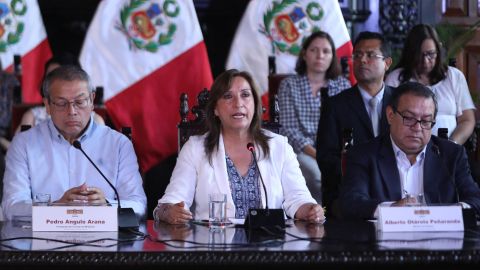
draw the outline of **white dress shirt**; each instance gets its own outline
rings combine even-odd
[[[6,156],[6,169],[4,179],[4,185],[2,206],[6,219],[12,219],[13,215],[26,216],[31,215],[32,195],[39,193],[46,193],[51,195],[52,201],[59,200],[67,190],[84,184],[100,188],[109,202],[116,203],[115,194],[113,190],[82,153],[71,145],[59,132],[50,119],[28,130],[15,135]],[[132,207],[137,215],[144,216],[146,209],[146,197],[143,189],[136,156],[131,141],[124,135],[106,126],[96,124],[91,116],[88,128],[79,139],[84,150],[103,173],[117,189],[121,200],[121,207]]]
[[[369,116],[370,115],[372,114],[371,109],[369,105],[369,101],[374,97],[378,100],[377,111],[378,118],[380,121],[381,117],[382,110],[383,104],[382,106],[383,98],[384,94],[385,84],[383,84],[380,91],[373,97],[364,89],[359,86],[361,85],[357,85],[357,86],[359,90],[367,112]]]
[[[414,196],[416,196],[424,193],[423,182],[423,171],[426,147],[416,156],[416,160],[414,164],[411,163],[404,152],[398,147],[391,138],[393,150],[395,155],[397,167],[399,173],[402,198],[405,198],[407,194]]]

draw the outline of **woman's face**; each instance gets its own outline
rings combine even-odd
[[[421,75],[428,75],[433,69],[436,63],[437,56],[438,52],[436,48],[434,40],[429,38],[430,39],[425,39],[422,43],[421,48],[420,61],[419,66],[417,72]]]
[[[217,102],[214,112],[215,114],[220,119],[223,131],[231,131],[235,132],[242,131],[248,131],[255,111],[255,107],[253,93],[250,84],[242,77],[238,76],[233,78],[232,84],[229,90],[225,92],[221,98]]]
[[[307,48],[303,56],[304,61],[305,60],[307,68],[307,73],[325,73],[331,65],[333,56],[332,48],[329,42],[326,38],[315,38],[310,44]]]

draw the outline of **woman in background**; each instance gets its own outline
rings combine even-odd
[[[320,188],[321,174],[316,159],[316,147],[315,147],[318,125],[320,117],[321,97],[321,88],[328,88],[328,96],[332,96],[337,94],[346,89],[351,87],[350,83],[347,79],[340,75],[341,72],[336,54],[336,50],[332,39],[327,33],[321,31],[311,34],[304,42],[296,64],[296,69],[297,75],[286,78],[281,82],[278,95],[280,115],[281,133],[287,137],[297,156],[303,176],[304,176],[313,193],[318,190],[318,194],[320,194]]]
[[[442,47],[435,29],[428,25],[420,24],[413,27],[410,31],[406,39],[399,63],[393,71],[387,76],[385,84],[396,87],[403,82],[411,81],[415,81],[427,86],[435,93],[438,101],[438,113],[436,119],[436,123],[431,133],[438,136],[438,128],[448,128],[448,135],[451,141],[463,145],[473,132],[475,125],[475,117],[474,112],[475,106],[472,100],[465,77],[461,71],[453,67],[448,66],[443,62],[441,51]]]

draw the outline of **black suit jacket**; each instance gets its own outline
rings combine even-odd
[[[344,217],[365,219],[372,218],[376,208],[381,202],[390,201],[397,201],[401,199],[401,184],[390,136],[385,135],[363,145],[351,147],[347,155],[347,165],[345,177],[342,184],[339,203]],[[472,178],[464,147],[455,144],[447,140],[432,136],[425,153],[423,182],[425,199],[427,204],[436,203],[455,203],[459,201],[467,203],[473,207],[476,213],[480,213],[480,189]]]
[[[322,106],[325,106],[322,111],[318,127],[316,147],[317,153],[317,162],[322,174],[322,204],[329,209],[326,214],[331,214],[336,212],[336,206],[334,207],[334,201],[338,198],[340,181],[342,177],[341,166],[341,155],[343,130],[347,128],[353,128],[353,145],[365,142],[374,138],[373,129],[371,122],[360,92],[356,85],[327,100]],[[389,126],[386,118],[385,109],[390,101],[391,95],[393,88],[385,85],[384,95],[382,101],[382,112],[380,122],[380,134],[386,134],[389,130]]]

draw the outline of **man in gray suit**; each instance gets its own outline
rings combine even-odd
[[[338,214],[337,200],[342,176],[341,165],[342,135],[345,129],[353,128],[353,144],[360,144],[388,132],[388,125],[385,115],[385,108],[389,101],[392,89],[383,83],[384,77],[392,62],[390,55],[390,50],[385,40],[381,34],[372,32],[361,32],[354,43],[353,60],[353,70],[358,83],[353,87],[329,99],[324,106],[319,123],[317,135],[317,161],[322,174],[322,204],[326,207],[328,216],[334,216]]]

